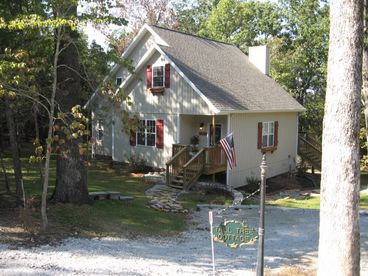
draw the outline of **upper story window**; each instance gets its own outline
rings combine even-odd
[[[122,84],[122,78],[121,77],[117,77],[116,80],[116,85],[119,86]]]
[[[263,122],[262,131],[262,148],[274,147],[274,131],[275,130],[274,126],[274,122]]]
[[[164,92],[166,88],[170,88],[170,64],[164,64],[160,63],[160,64],[151,65],[149,64],[147,65],[146,76],[146,82],[147,80],[146,86],[148,90],[152,93],[159,93],[159,94]]]
[[[136,139],[137,143],[137,145],[148,146],[155,146],[156,144],[156,121],[154,120],[140,120],[141,127],[138,130],[136,134],[137,135]]]
[[[152,71],[153,87],[163,87],[164,85],[164,66],[153,66]]]

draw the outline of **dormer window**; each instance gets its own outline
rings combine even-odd
[[[122,84],[122,78],[121,77],[117,77],[116,80],[116,85],[119,86]]]
[[[153,83],[153,87],[156,88],[160,87],[164,87],[164,66],[153,66],[152,71]]]
[[[147,65],[146,78],[147,83],[146,86],[149,91],[154,94],[160,94],[162,95],[166,88],[170,88],[170,64],[164,64],[160,63],[162,64]]]

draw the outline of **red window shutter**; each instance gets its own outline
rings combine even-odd
[[[164,146],[164,121],[162,120],[156,120],[156,147],[162,149]]]
[[[165,64],[165,88],[170,88],[170,64]]]
[[[152,69],[151,65],[147,65],[146,75],[147,81],[147,89],[153,88],[152,87]]]
[[[130,136],[129,141],[131,146],[136,146],[136,132],[131,129],[130,130]],[[130,120],[130,124],[131,126],[134,122],[134,119],[130,119],[129,122]]]
[[[278,121],[275,121],[274,126],[274,147],[277,147],[278,143],[278,129],[279,125]]]
[[[258,125],[258,137],[257,148],[260,149],[262,148],[262,129],[263,125],[262,122],[259,122]]]

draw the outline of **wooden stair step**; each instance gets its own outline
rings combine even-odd
[[[170,184],[169,186],[173,188],[182,189],[183,189],[183,185],[178,185]]]
[[[179,185],[183,186],[183,180],[175,179],[173,179],[172,181],[173,185],[174,183],[177,184],[181,184]]]

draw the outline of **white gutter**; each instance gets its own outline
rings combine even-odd
[[[261,110],[223,110],[216,114],[217,115],[224,115],[233,114],[246,113],[250,114],[251,113],[257,114],[258,113],[278,113],[297,112],[304,112],[307,110],[305,109],[298,108],[296,109],[279,109]]]

